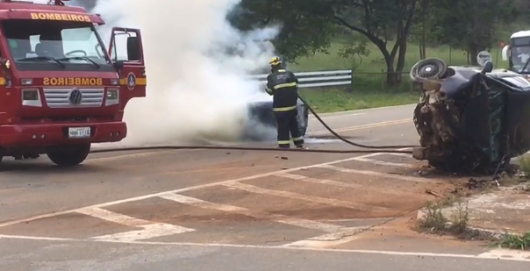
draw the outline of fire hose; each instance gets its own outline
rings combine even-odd
[[[345,138],[337,133],[328,125],[324,121],[306,101],[299,95],[297,96],[302,102],[315,117],[326,129],[328,131],[338,139],[349,145],[365,149],[367,150],[341,150],[319,149],[285,149],[266,147],[243,147],[239,146],[199,145],[181,145],[183,146],[175,145],[153,146],[131,147],[115,148],[91,150],[91,153],[102,153],[122,151],[132,151],[155,150],[180,150],[184,149],[191,150],[195,149],[228,150],[259,151],[271,151],[294,152],[319,153],[336,153],[340,154],[357,153],[398,153],[411,154],[412,150],[398,150],[401,149],[416,147],[415,145],[397,145],[375,146],[365,145],[353,142]]]

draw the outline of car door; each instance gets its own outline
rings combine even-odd
[[[120,100],[122,105],[126,104],[129,99],[136,97],[146,97],[146,74],[144,56],[140,30],[131,28],[113,27],[109,49],[109,53],[114,63],[118,67],[119,75],[119,80],[121,89],[120,94]]]

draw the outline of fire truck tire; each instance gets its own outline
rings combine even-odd
[[[83,144],[71,146],[50,149],[47,151],[47,155],[52,162],[59,166],[64,167],[69,167],[76,166],[82,163],[86,159],[90,152],[90,147],[91,147],[90,143],[88,144]]]

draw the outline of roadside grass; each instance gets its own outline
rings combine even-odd
[[[503,248],[525,250],[530,250],[530,230],[524,234],[519,235],[513,234],[506,234],[498,241],[491,245]],[[519,171],[526,179],[530,178],[530,157],[527,155],[523,155],[519,157],[518,163],[519,167]],[[527,192],[530,192],[530,188],[526,187],[522,189]]]
[[[494,245],[501,248],[513,249],[524,250],[530,250],[530,231],[522,235],[506,234],[502,239],[497,242],[496,242],[492,245]]]
[[[423,217],[417,220],[417,229],[422,232],[426,232],[438,234],[450,234],[463,238],[467,229],[469,220],[469,214],[468,207],[463,205],[463,203],[453,196],[439,201],[429,202],[426,205]],[[451,216],[448,218],[444,211],[447,208],[452,208]]]
[[[288,68],[294,71],[317,71],[324,70],[353,69],[357,74],[367,76],[376,74],[381,75],[385,72],[386,66],[383,57],[377,48],[371,43],[367,45],[367,49],[371,52],[368,56],[354,56],[349,59],[341,57],[339,53],[342,48],[349,43],[345,41],[334,41],[330,46],[327,53],[315,53],[314,55],[297,59],[294,63],[288,63]],[[427,48],[427,58],[435,57],[443,60],[450,65],[467,65],[467,55],[464,51],[451,49],[447,46],[440,46],[436,47]],[[419,45],[410,42],[407,46],[407,52],[405,60],[405,66],[404,71],[408,73],[410,69],[416,62],[420,60],[419,53]],[[505,63],[501,61],[500,52],[496,48],[491,51],[495,67],[504,67]],[[389,41],[389,48],[393,43]]]
[[[530,250],[530,230],[524,234],[517,234],[507,233],[503,234],[489,233],[482,233],[469,227],[470,214],[467,205],[465,207],[458,196],[452,196],[433,202],[427,202],[426,206],[423,210],[423,216],[416,221],[416,230],[426,233],[442,234],[448,234],[461,239],[483,240],[492,241],[491,246],[510,249],[526,250]],[[503,186],[512,186],[527,182],[530,178],[530,156],[524,155],[519,157],[518,168],[519,173],[514,177],[501,177]],[[482,192],[486,193],[490,192],[488,186],[480,188]],[[530,187],[523,187],[523,192],[530,192]]]
[[[334,87],[326,88],[302,89],[300,94],[319,112],[332,112],[390,106],[408,104],[417,102],[421,92],[414,88],[409,79],[408,73],[411,67],[419,60],[419,45],[409,43],[405,63],[404,74],[402,75],[403,83],[398,87],[391,89],[386,86],[385,62],[379,50],[372,44],[368,44],[369,56],[355,56],[348,59],[341,56],[339,52],[347,43],[343,41],[337,41],[332,43],[327,53],[316,53],[312,56],[299,58],[295,63],[288,63],[287,67],[294,72],[305,71],[314,71],[327,70],[350,69],[354,70],[352,84],[349,88],[338,88]],[[459,50],[450,50],[447,45],[427,49],[427,57],[436,57],[442,59],[451,65],[467,65],[467,54]],[[492,54],[495,61],[497,57],[495,49]]]
[[[348,92],[346,88],[314,88],[309,89],[300,89],[300,94],[312,107],[316,112],[321,113],[363,109],[408,104],[417,102],[419,98],[419,93],[410,91],[406,92],[396,93],[380,91],[369,92],[365,91],[353,92]]]
[[[521,155],[518,160],[519,170],[525,177],[530,177],[530,157],[529,159],[528,155]]]

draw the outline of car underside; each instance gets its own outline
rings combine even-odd
[[[421,147],[415,148],[413,156],[419,160],[426,160],[434,167],[452,171],[465,171],[498,172],[506,167],[511,159],[530,150],[530,83],[521,75],[505,70],[490,70],[486,67],[466,67],[448,66],[440,59],[426,59],[417,63],[411,70],[411,80],[423,84],[423,91],[414,113],[414,123],[420,138]]]

